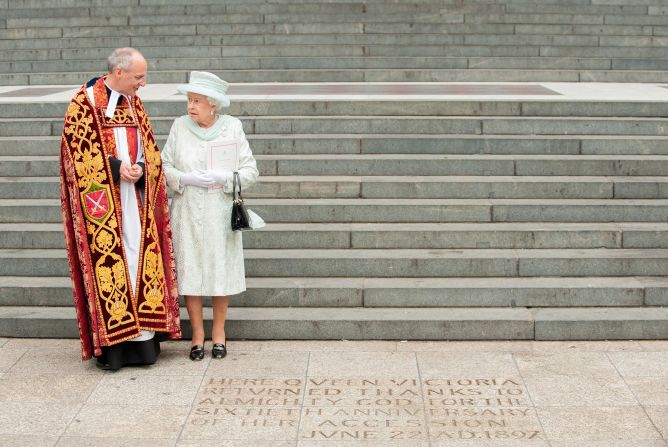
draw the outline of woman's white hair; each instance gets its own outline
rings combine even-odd
[[[119,68],[124,70],[128,70],[133,61],[137,56],[141,56],[141,53],[137,50],[130,47],[116,48],[109,56],[107,60],[108,64],[108,72],[111,73],[114,69]]]
[[[209,104],[215,107],[214,111],[217,112],[222,108],[222,104],[220,102],[213,98],[207,96],[206,98]]]

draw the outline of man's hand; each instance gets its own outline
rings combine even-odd
[[[135,183],[142,177],[143,173],[142,167],[137,164],[130,166],[127,162],[122,162],[120,169],[120,176],[122,180],[131,183]]]

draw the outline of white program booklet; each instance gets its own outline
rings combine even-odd
[[[207,143],[207,169],[219,171],[238,171],[240,141],[236,140],[220,142],[211,142]],[[223,188],[223,185],[216,185],[209,188],[209,192],[215,192],[218,190]]]

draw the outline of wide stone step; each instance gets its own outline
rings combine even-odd
[[[533,199],[543,198],[552,199],[668,199],[668,179],[664,177],[602,177],[580,176],[572,177],[556,176],[367,176],[265,176],[244,195],[253,198],[356,198],[379,199],[389,198],[420,199],[478,199],[482,198]],[[60,197],[59,177],[0,177],[0,199],[44,199]]]
[[[247,276],[287,277],[371,277],[487,277],[594,276],[658,276],[664,274],[668,268],[668,249],[541,249],[537,250],[489,249],[474,249],[456,250],[434,249],[286,249],[279,250],[260,249],[246,249],[244,256]],[[69,274],[65,251],[56,249],[1,249],[0,254],[0,276],[65,276]]]
[[[289,277],[281,278],[247,277],[247,291],[231,298],[231,307],[478,307],[560,307],[617,306],[662,306],[668,304],[668,281],[662,277],[619,277],[509,278],[505,277],[483,278],[337,278],[321,277],[307,278]],[[43,306],[48,307],[71,306],[73,301],[70,277],[38,277],[0,276],[0,306]],[[210,300],[206,299],[203,305],[210,307]]]
[[[489,175],[504,176],[659,176],[668,171],[668,157],[663,156],[601,155],[455,155],[409,154],[354,155],[257,155],[258,163],[265,166],[266,172],[276,175],[352,175],[375,176],[442,176],[446,175],[473,176]],[[27,165],[17,169],[13,166],[8,166],[15,173],[26,172]],[[0,172],[5,172],[2,168],[9,159],[0,156]]]
[[[529,24],[517,24],[514,28],[515,34],[522,35],[595,35],[606,36],[610,35],[617,36],[651,36],[654,31],[662,32],[662,27],[645,26],[639,25],[607,25],[609,24],[596,25],[542,24],[537,25]],[[655,34],[659,36],[664,34]]]
[[[599,118],[577,117],[572,118],[556,117],[448,117],[430,116],[414,117],[320,116],[241,116],[246,134],[404,134],[408,133],[421,134],[453,134],[530,135],[626,135],[668,136],[668,129],[665,119],[653,118]],[[63,119],[35,118],[29,121],[17,118],[0,118],[0,135],[31,136],[51,136],[61,135],[63,128]],[[154,133],[167,135],[176,117],[158,117],[151,120]]]
[[[437,117],[453,117],[458,118],[487,116],[500,117],[559,117],[658,118],[668,115],[668,102],[578,100],[578,101],[559,99],[550,100],[512,99],[488,101],[481,99],[469,99],[460,93],[467,90],[477,94],[500,94],[510,97],[513,91],[527,92],[520,87],[497,85],[477,85],[473,86],[448,84],[404,85],[368,84],[351,83],[334,86],[292,83],[279,85],[258,84],[248,85],[232,84],[229,91],[231,96],[240,95],[225,112],[233,116],[271,117],[276,116],[313,116],[321,118],[328,116],[390,117],[413,118],[424,116],[430,119]],[[67,101],[55,102],[12,102],[0,103],[0,117],[28,121],[32,118],[51,118],[61,121],[66,113]],[[144,105],[152,119],[170,119],[185,114],[185,96],[175,96],[176,100],[155,101],[145,100]],[[446,101],[427,101],[416,99],[414,95],[450,95]],[[399,100],[392,96],[393,89],[402,89],[406,94],[406,99]],[[306,99],[303,95],[322,95],[322,99]],[[79,87],[75,85],[62,88],[74,92]],[[295,95],[293,100],[279,99],[285,95]],[[53,89],[58,87],[34,87],[36,94],[43,88]],[[339,97],[331,99],[332,91],[336,91]],[[538,86],[529,85],[530,92]],[[275,95],[270,99],[265,99],[268,94]],[[383,100],[373,100],[374,96]],[[547,93],[551,90],[540,90]]]
[[[137,16],[184,15],[220,15],[224,13],[261,14],[288,12],[299,13],[347,14],[356,13],[362,14],[366,11],[362,3],[313,4],[299,4],[295,2],[291,4],[216,4],[212,1],[209,5],[200,4],[188,5],[184,2],[180,5],[165,5],[155,6],[139,5],[123,8],[118,6],[110,7],[101,6],[88,8],[84,7],[76,8],[69,7],[63,8],[45,8],[41,9],[29,8],[8,8],[6,17],[18,18],[25,17],[76,17],[124,15],[132,13]],[[387,8],[393,12],[399,12],[403,10],[408,10],[409,5],[398,4]],[[420,5],[420,10],[433,11],[439,8],[434,4],[428,3]],[[368,12],[381,12],[377,10]]]
[[[668,339],[668,308],[630,308],[627,313],[624,308],[591,308],[581,313],[582,309],[572,308],[570,309],[541,309],[537,311],[535,318],[535,340],[562,340],[566,339],[579,340],[597,340],[616,339],[623,333],[629,336],[625,339]]]
[[[668,137],[624,136],[611,137],[601,136],[519,136],[497,135],[385,135],[381,134],[293,135],[266,134],[268,135],[246,135],[255,155],[269,154],[274,155],[301,154],[488,154],[575,155],[668,155]],[[23,155],[28,156],[47,155],[58,156],[60,136],[14,136],[0,138],[0,154],[7,156]],[[156,135],[158,146],[162,147],[167,139],[167,135]]]
[[[443,177],[439,176],[423,177],[412,176],[370,177],[275,177],[265,176],[254,188],[245,195],[249,197],[268,198],[293,198],[302,197],[333,198],[337,197],[426,199],[515,198],[536,199],[540,198],[555,199],[616,198],[627,199],[668,198],[668,180],[664,177],[535,177],[457,176]],[[13,188],[14,195],[6,198],[18,197],[21,193],[17,188]],[[29,191],[30,198],[36,198],[37,191]]]
[[[0,39],[11,39],[75,38],[82,37],[92,38],[113,36],[126,37],[155,36],[228,36],[233,38],[245,35],[288,36],[315,34],[356,34],[361,36],[379,34],[388,36],[407,34],[417,36],[421,34],[478,35],[494,34],[498,35],[583,36],[665,36],[668,26],[653,25],[563,24],[534,24],[444,23],[421,23],[419,27],[409,22],[396,22],[392,23],[308,23],[276,24],[272,23],[244,24],[224,24],[210,25],[206,24],[139,26],[128,25],[122,26],[94,26],[36,27],[9,28],[0,30]],[[25,12],[35,14],[34,10]],[[388,3],[385,7],[393,7]],[[308,5],[301,2],[300,6]]]
[[[298,35],[290,40],[280,35],[268,39],[244,35],[233,38],[223,36],[185,37],[180,41],[173,37],[156,38],[140,37],[118,37],[119,44],[135,42],[143,45],[142,52],[147,58],[182,57],[254,57],[279,56],[292,57],[393,56],[470,57],[536,57],[633,58],[636,51],[636,57],[647,58],[665,58],[668,52],[664,47],[646,45],[650,43],[657,45],[664,36],[648,41],[639,41],[637,46],[628,45],[631,41],[625,40],[626,45],[620,45],[609,39],[608,46],[598,45],[599,36],[548,36],[530,35],[512,36],[504,34],[496,41],[488,35],[477,35],[471,34],[440,37],[424,34],[413,37],[398,35],[382,41],[376,37],[348,38],[329,36],[311,39]],[[60,46],[57,39],[46,39],[38,44],[27,40],[9,40],[4,44],[6,53],[0,60],[5,61],[19,60],[24,61],[57,60],[59,56],[76,60],[89,60],[102,57],[113,49],[113,42],[104,41],[102,37],[96,37],[101,44],[76,45],[76,38],[65,38]],[[661,25],[668,26],[668,18]],[[511,53],[514,47],[516,54]]]
[[[340,34],[355,34],[359,35],[372,34],[440,34],[444,33],[457,34],[513,34],[515,26],[507,24],[498,25],[482,24],[423,24],[417,30],[412,23],[372,24],[317,23],[293,24],[220,24],[212,25],[204,24],[180,25],[134,26],[130,25],[120,26],[85,26],[51,27],[47,28],[37,27],[9,28],[0,30],[0,39],[18,39],[96,37],[116,36],[125,37],[154,36],[183,36],[206,35],[227,36],[234,38],[245,35],[267,35]],[[601,34],[605,33],[615,35],[652,35],[652,27],[632,26],[608,26],[602,25],[591,32],[591,28],[585,27],[581,30],[574,29],[550,32],[550,34]]]
[[[647,7],[635,4],[626,6],[617,5],[595,4],[586,4],[577,6],[577,14],[604,15],[645,15],[648,11]],[[568,14],[573,12],[573,4],[542,4],[536,6],[536,10],[544,14]],[[526,14],[527,10],[526,4],[509,2],[504,2],[504,12],[507,14]]]
[[[151,26],[171,24],[178,25],[190,24],[239,23],[287,23],[291,24],[326,23],[383,23],[406,23],[407,12],[420,13],[419,23],[525,24],[632,25],[666,25],[667,21],[661,14],[662,8],[652,7],[650,15],[648,8],[643,6],[627,6],[623,10],[619,7],[596,5],[583,6],[583,14],[573,14],[573,8],[566,5],[539,6],[531,11],[515,11],[505,5],[498,4],[450,6],[434,4],[422,4],[410,10],[410,5],[396,4],[362,13],[344,8],[337,12],[324,14],[313,11],[290,11],[289,7],[299,8],[295,3],[291,5],[281,5],[279,10],[264,10],[256,5],[240,6],[228,11],[226,6],[207,6],[195,5],[188,8],[164,6],[121,9],[100,7],[90,9],[90,17],[76,17],[76,13],[69,17],[63,13],[50,17],[30,17],[29,13],[16,10],[6,20],[6,28],[64,26],[118,26],[124,23],[132,26],[143,25]],[[515,7],[522,10],[523,4]],[[83,15],[85,10],[77,12]]]
[[[560,46],[595,47],[599,46],[616,47],[659,47],[663,37],[576,35],[549,35],[471,34],[366,34],[355,33],[321,34],[244,34],[235,36],[215,33],[204,35],[169,35],[122,37],[77,37],[0,40],[0,49],[12,50],[65,49],[108,47],[113,45],[115,40],[119,45],[123,44],[141,47],[179,47],[187,45],[223,47],[223,53],[228,46],[263,46],[271,48],[299,45],[322,45],[327,54],[329,45],[395,45],[399,47],[406,45],[461,45],[490,47],[516,45],[520,47],[547,46]],[[251,52],[250,56],[258,55]]]
[[[169,77],[182,77],[191,66],[218,73],[226,79],[236,79],[242,74],[250,74],[257,70],[266,79],[269,70],[284,71],[289,74],[298,69],[331,76],[335,73],[352,77],[355,69],[366,78],[378,77],[383,69],[393,69],[400,73],[418,73],[422,75],[459,77],[463,72],[486,74],[495,69],[499,70],[504,79],[509,79],[513,73],[509,69],[525,69],[546,79],[550,70],[554,71],[553,80],[569,77],[573,78],[582,73],[595,70],[605,72],[612,70],[628,70],[632,71],[659,70],[665,68],[665,60],[655,58],[635,59],[631,58],[625,59],[612,56],[606,57],[476,57],[472,56],[450,57],[435,56],[423,57],[400,56],[334,57],[308,57],[230,56],[223,61],[220,57],[198,58],[176,58],[162,57],[149,59],[149,67],[152,82]],[[48,77],[56,78],[63,84],[80,84],[85,77],[105,72],[104,62],[97,59],[83,60],[24,60],[0,62],[0,73],[13,74],[15,79],[22,78],[30,80],[30,84],[48,84]],[[12,77],[4,76],[5,85],[18,85],[7,83]],[[252,75],[238,81],[248,83]],[[515,80],[520,79],[521,74],[517,73]],[[62,82],[71,78],[72,82]]]
[[[558,24],[599,25],[603,24],[618,25],[664,25],[668,24],[668,20],[665,16],[641,14],[636,15],[626,14],[579,14],[572,11],[569,13],[530,13],[496,14],[485,14],[469,15],[466,17],[468,23],[480,23],[501,24],[505,23],[524,24]]]
[[[298,155],[255,155],[260,176],[314,176],[318,175],[337,176],[533,176],[640,176],[648,177],[659,176],[668,171],[668,156],[638,156],[576,155],[572,156],[548,155],[451,155],[447,156],[427,154],[381,154],[347,155],[343,154],[311,155],[302,154]],[[57,156],[41,156],[24,155],[20,156],[0,156],[0,177],[31,177],[59,175],[59,160]]]
[[[211,71],[229,82],[241,83],[246,82],[374,82],[610,82],[661,83],[668,82],[668,74],[662,69],[628,70],[577,70],[543,69],[535,70],[530,67],[507,69],[383,69],[285,69],[217,70],[201,65],[198,70]],[[30,85],[77,84],[97,76],[105,69],[101,69],[89,72],[64,73],[64,72],[0,74],[0,85]],[[157,83],[186,83],[190,69],[178,71],[151,71],[151,81]],[[103,60],[112,49],[108,48],[98,59]]]
[[[668,337],[668,310],[649,308],[614,308],[540,309],[532,311],[524,308],[401,309],[393,308],[341,308],[230,308],[225,331],[230,339],[328,339],[451,340],[549,340],[660,339]],[[70,307],[25,307],[0,307],[0,336],[59,338],[78,338],[74,309]],[[184,309],[181,316],[184,326],[184,337],[190,336],[187,313]],[[206,308],[205,321],[210,324],[211,314]]]
[[[502,248],[523,249],[566,248],[668,248],[668,223],[528,223],[432,223],[360,224],[271,223],[261,230],[243,233],[244,247],[251,249],[347,249],[421,248],[428,249],[498,249]],[[19,223],[15,224],[0,224],[0,249],[27,249],[64,248],[63,226],[58,223]]]
[[[504,0],[500,3],[496,0],[412,0],[410,5],[423,5],[436,4],[442,6],[453,6],[489,4],[504,4],[525,3],[527,0]],[[214,5],[219,4],[214,0],[199,0],[195,1],[179,0],[141,0],[117,0],[118,6],[133,6],[139,3],[143,6],[184,5]],[[572,5],[591,5],[591,0],[536,0],[532,2],[537,6],[557,4]],[[43,3],[38,0],[16,0],[9,7],[18,9],[43,7]],[[360,0],[313,0],[312,4],[325,4],[334,3],[338,4],[355,3]],[[229,0],[225,3],[231,5],[242,4],[264,4],[267,0]],[[78,0],[77,5],[84,7],[99,6],[97,0]],[[273,0],[272,4],[284,5],[297,4],[302,0]],[[595,4],[618,5],[623,4],[621,0],[596,0]],[[661,5],[661,0],[638,0],[637,5]],[[53,0],[53,6],[67,7],[71,4],[71,0]],[[383,0],[364,0],[367,5],[380,5],[384,6],[389,4]]]
[[[137,0],[117,0],[118,6],[133,6],[141,4],[141,6],[188,5],[216,5],[220,4],[214,0],[143,0],[140,2]],[[17,0],[11,4],[10,9],[38,8],[43,7],[43,3],[38,0]],[[444,6],[461,5],[462,0],[413,0],[410,4],[424,4],[426,5],[436,3]],[[266,0],[229,0],[224,4],[231,5],[254,5],[266,3]],[[355,3],[359,0],[315,0],[310,3],[317,4],[325,4],[334,3],[338,4]],[[77,5],[81,7],[95,7],[99,6],[98,0],[77,0]],[[301,0],[273,0],[272,4],[285,5],[301,3]],[[72,0],[52,0],[54,6],[67,7],[72,4]],[[473,3],[472,0],[464,0],[463,3],[484,4],[493,4],[494,0],[477,0]],[[588,4],[588,0],[565,0],[571,4]],[[381,0],[364,0],[368,4],[386,4]],[[540,3],[553,0],[536,0]],[[643,4],[649,0],[638,0]]]
[[[163,35],[120,37],[97,36],[14,39],[0,40],[0,49],[11,50],[66,49],[106,47],[113,46],[113,38],[117,43],[142,47],[181,47],[186,45],[199,46],[264,46],[272,48],[297,45],[322,45],[326,53],[329,45],[395,45],[399,47],[406,45],[449,45],[491,47],[515,45],[519,47],[583,47],[656,48],[666,41],[664,36],[640,36],[592,35],[572,35],[558,34],[554,35],[522,34],[463,33],[431,34],[421,33],[405,34],[339,33],[324,33],[292,34],[282,33],[246,34],[234,35],[217,32],[209,34],[196,34],[189,35]]]
[[[315,223],[393,223],[493,222],[668,222],[668,200],[578,199],[263,199],[255,198],[246,200],[247,205],[271,223],[289,222],[300,223],[308,222]],[[0,223],[51,223],[61,222],[61,205],[59,199],[0,199]]]

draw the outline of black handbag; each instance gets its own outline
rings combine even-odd
[[[244,231],[251,230],[249,215],[245,207],[241,193],[241,184],[239,174],[236,170],[233,174],[233,203],[231,217],[231,227],[233,231]]]

